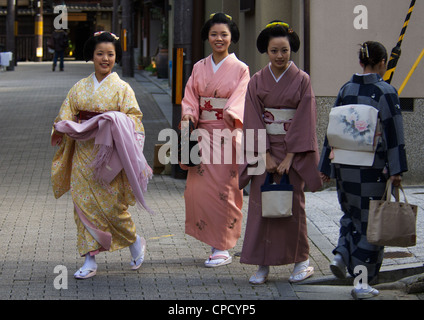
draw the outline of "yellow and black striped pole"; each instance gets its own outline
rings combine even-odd
[[[387,83],[390,83],[393,77],[401,52],[401,44],[403,40],[410,19],[415,5],[415,0],[412,0],[406,17],[396,46],[392,49],[390,58],[389,59],[388,63],[387,70],[383,78]]]

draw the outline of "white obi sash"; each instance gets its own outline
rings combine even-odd
[[[329,122],[327,132],[328,143],[332,148],[332,152],[330,157],[333,163],[363,166],[372,166],[374,160],[376,148],[379,136],[381,136],[381,131],[379,127],[378,114],[378,110],[372,106],[360,104],[352,104],[332,108],[329,117]]]
[[[222,120],[223,118],[223,111],[228,99],[223,98],[201,97],[200,98],[200,120]]]
[[[288,131],[291,122],[296,112],[296,109],[283,109],[265,108],[263,115],[264,120],[267,134],[275,135],[286,134]]]

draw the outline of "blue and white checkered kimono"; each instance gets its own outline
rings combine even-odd
[[[338,244],[333,253],[341,254],[350,274],[354,276],[353,269],[358,265],[365,265],[368,270],[368,280],[370,281],[377,276],[383,260],[384,248],[369,244],[366,238],[368,219],[369,199],[382,199],[388,177],[407,171],[407,164],[403,128],[403,123],[397,91],[376,73],[362,75],[356,74],[340,90],[334,107],[351,104],[364,104],[372,106],[379,110],[379,116],[382,127],[382,138],[377,148],[373,165],[368,167],[338,164],[332,164],[330,158],[331,147],[326,137],[324,144],[319,165],[319,171],[336,179],[338,196],[341,207],[344,214],[340,221],[340,232]]]

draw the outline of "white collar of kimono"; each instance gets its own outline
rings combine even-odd
[[[230,55],[229,55],[226,57],[217,64],[215,64],[215,63],[212,56],[211,55],[211,59],[213,70],[213,71],[215,74],[224,62]]]
[[[268,66],[270,71],[276,82],[280,82],[279,81],[287,71],[288,71],[292,64],[292,61],[290,61],[289,65],[286,69],[278,78],[279,79],[277,79],[272,71],[271,66],[271,61]]]
[[[92,77],[93,78],[94,86],[94,91],[96,91],[100,86],[112,73],[111,73],[100,82],[99,83],[96,77],[94,72],[93,74]]]

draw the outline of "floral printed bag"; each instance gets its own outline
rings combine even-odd
[[[360,104],[352,104],[332,108],[329,117],[329,122],[327,130],[327,136],[329,144],[332,148],[331,159],[333,163],[345,164],[363,166],[372,166],[374,159],[378,138],[381,134],[379,129],[378,110],[372,106]]]

